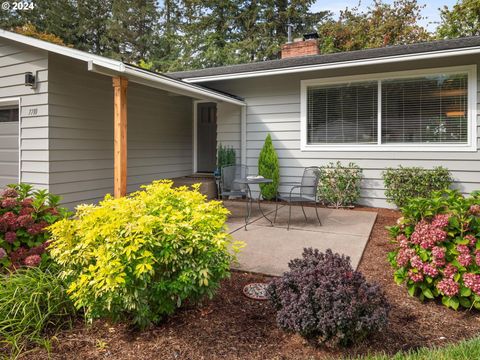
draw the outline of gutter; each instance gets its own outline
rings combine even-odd
[[[190,96],[196,96],[200,99],[221,101],[245,107],[246,103],[242,100],[205,88],[179,80],[174,79],[160,74],[156,74],[136,67],[119,62],[112,64],[94,60],[88,62],[88,71],[110,76],[124,76],[132,82],[138,83],[146,86],[177,93],[181,95]]]

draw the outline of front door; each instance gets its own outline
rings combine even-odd
[[[217,132],[217,111],[215,103],[198,103],[197,106],[197,172],[206,173],[213,173],[216,167],[216,150],[217,140],[216,136]]]

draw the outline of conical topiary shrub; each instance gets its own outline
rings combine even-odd
[[[264,145],[260,153],[258,161],[258,173],[265,178],[272,179],[274,183],[268,184],[264,184],[260,185],[261,193],[263,198],[267,200],[272,200],[276,198],[277,194],[278,187],[279,181],[279,164],[278,157],[272,142],[270,134],[268,134],[265,140]]]

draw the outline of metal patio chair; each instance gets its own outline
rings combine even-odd
[[[305,222],[308,223],[308,219],[304,209],[304,203],[315,203],[315,208],[316,216],[320,226],[322,225],[318,212],[317,206],[318,204],[317,189],[320,178],[321,170],[319,167],[308,167],[304,169],[301,181],[296,183],[291,182],[287,183],[280,183],[280,185],[290,185],[291,188],[288,196],[279,195],[277,198],[274,221],[275,222],[277,217],[279,200],[286,201],[289,205],[289,214],[287,230],[289,230],[291,218],[291,213],[292,203],[300,203],[305,218]],[[298,192],[294,193],[295,189]]]
[[[235,182],[236,179],[245,179],[248,174],[248,166],[244,165],[229,165],[221,168],[221,171],[219,187],[220,187],[219,192],[220,200],[225,196],[228,197],[246,197],[248,192],[247,186],[244,184],[240,184]]]

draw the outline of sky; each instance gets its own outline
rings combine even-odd
[[[419,0],[419,4],[424,4],[427,6],[423,9],[422,14],[426,19],[422,20],[421,24],[431,31],[435,30],[437,25],[434,23],[440,21],[439,10],[437,10],[445,5],[451,8],[458,0]],[[344,9],[347,7],[352,8],[358,5],[359,0],[317,0],[312,9],[313,11],[324,10],[329,10],[338,15],[340,10]],[[371,0],[361,0],[360,9],[366,9],[372,2]],[[393,0],[383,0],[387,3],[393,3]]]

